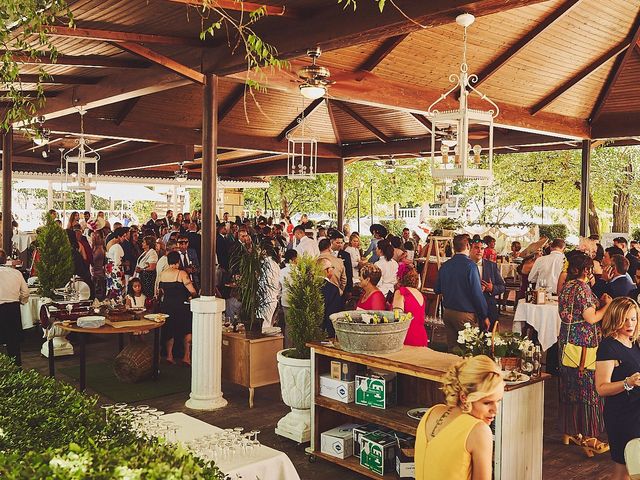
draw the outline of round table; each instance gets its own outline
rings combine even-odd
[[[560,330],[561,322],[557,302],[549,302],[539,305],[521,301],[518,304],[513,320],[513,325],[512,330],[515,332],[522,332],[522,327],[525,322],[532,326],[537,332],[539,341],[544,352],[556,342]]]
[[[123,334],[144,332],[154,330],[154,335],[152,369],[152,379],[157,380],[159,372],[160,337],[159,332],[164,322],[145,321],[138,326],[129,326],[117,328],[111,325],[106,324],[98,328],[82,328],[73,323],[66,325],[61,322],[55,324],[62,329],[69,332],[75,332],[79,334],[80,377],[80,390],[84,391],[86,387],[86,339],[87,335],[96,334],[120,334],[120,352],[123,347]],[[49,364],[50,376],[55,377],[55,368],[53,350],[53,343],[51,339],[49,342]]]

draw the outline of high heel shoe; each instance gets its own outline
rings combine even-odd
[[[579,433],[578,435],[572,436],[568,434],[563,434],[562,441],[563,445],[568,445],[572,443],[576,445],[581,446],[583,442],[583,439],[582,434]]]
[[[583,440],[581,445],[587,457],[591,458],[596,454],[600,454],[608,452],[610,448],[609,444],[604,442],[599,441],[597,438],[592,437]]]

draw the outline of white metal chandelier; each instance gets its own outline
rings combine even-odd
[[[288,144],[287,161],[287,178],[292,179],[315,179],[317,171],[317,160],[318,152],[317,139],[312,135],[305,131],[306,127],[306,119],[303,112],[302,116],[297,121],[297,125],[287,132],[286,136]],[[293,133],[293,131],[298,128],[302,131]]]
[[[87,191],[96,189],[96,182],[98,171],[98,163],[100,159],[99,153],[90,147],[84,135],[84,116],[87,112],[81,107],[79,107],[80,121],[80,133],[76,146],[64,153],[64,157],[66,164],[66,186],[68,190],[74,190]],[[76,171],[70,171],[70,165],[76,164]],[[88,172],[87,167],[90,167]]]
[[[499,112],[499,107],[490,99],[472,85],[478,81],[477,75],[468,73],[467,54],[467,29],[476,19],[469,13],[456,16],[456,23],[464,28],[462,61],[459,74],[451,74],[448,80],[456,84],[429,106],[427,113],[431,120],[433,129],[431,146],[432,176],[436,179],[444,182],[459,179],[477,180],[482,186],[492,184],[493,136],[493,123]],[[437,106],[455,92],[458,92],[458,109],[439,111]],[[481,100],[488,102],[492,108],[483,110],[469,108],[468,97],[475,92]],[[474,137],[487,138],[488,142],[486,148],[479,144],[473,146],[469,143],[471,127]],[[436,140],[440,140],[440,150],[436,153]],[[485,152],[485,162],[480,156]],[[449,157],[453,152],[453,162]]]

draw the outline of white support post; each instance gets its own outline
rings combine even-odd
[[[191,301],[191,310],[193,314],[192,353],[192,378],[190,398],[184,405],[188,408],[196,410],[214,410],[226,406],[227,402],[223,397],[221,386],[222,360],[222,313],[224,309],[224,300],[211,296],[204,296]]]
[[[47,210],[49,210],[53,209],[53,185],[52,181],[48,181],[47,190]]]

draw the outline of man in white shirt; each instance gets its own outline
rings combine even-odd
[[[6,344],[7,348],[7,354],[12,357],[17,365],[21,365],[20,347],[22,328],[20,304],[25,304],[29,299],[29,289],[21,273],[12,267],[6,265],[7,256],[4,250],[0,249],[0,344]]]
[[[298,256],[308,255],[313,258],[317,258],[320,254],[317,242],[310,238],[305,235],[305,228],[301,225],[299,225],[294,228],[294,232],[295,244],[294,249],[298,252]]]
[[[565,242],[563,239],[554,239],[550,246],[551,250],[550,254],[537,259],[532,268],[529,274],[528,279],[530,283],[535,283],[539,285],[544,284],[553,294],[557,294],[557,287],[558,279],[563,269],[565,258],[564,254]]]
[[[331,241],[324,237],[318,244],[320,252],[318,259],[318,263],[323,259],[327,259],[335,269],[331,280],[338,288],[342,296],[347,284],[347,280],[346,271],[343,260],[332,254],[331,247]]]

